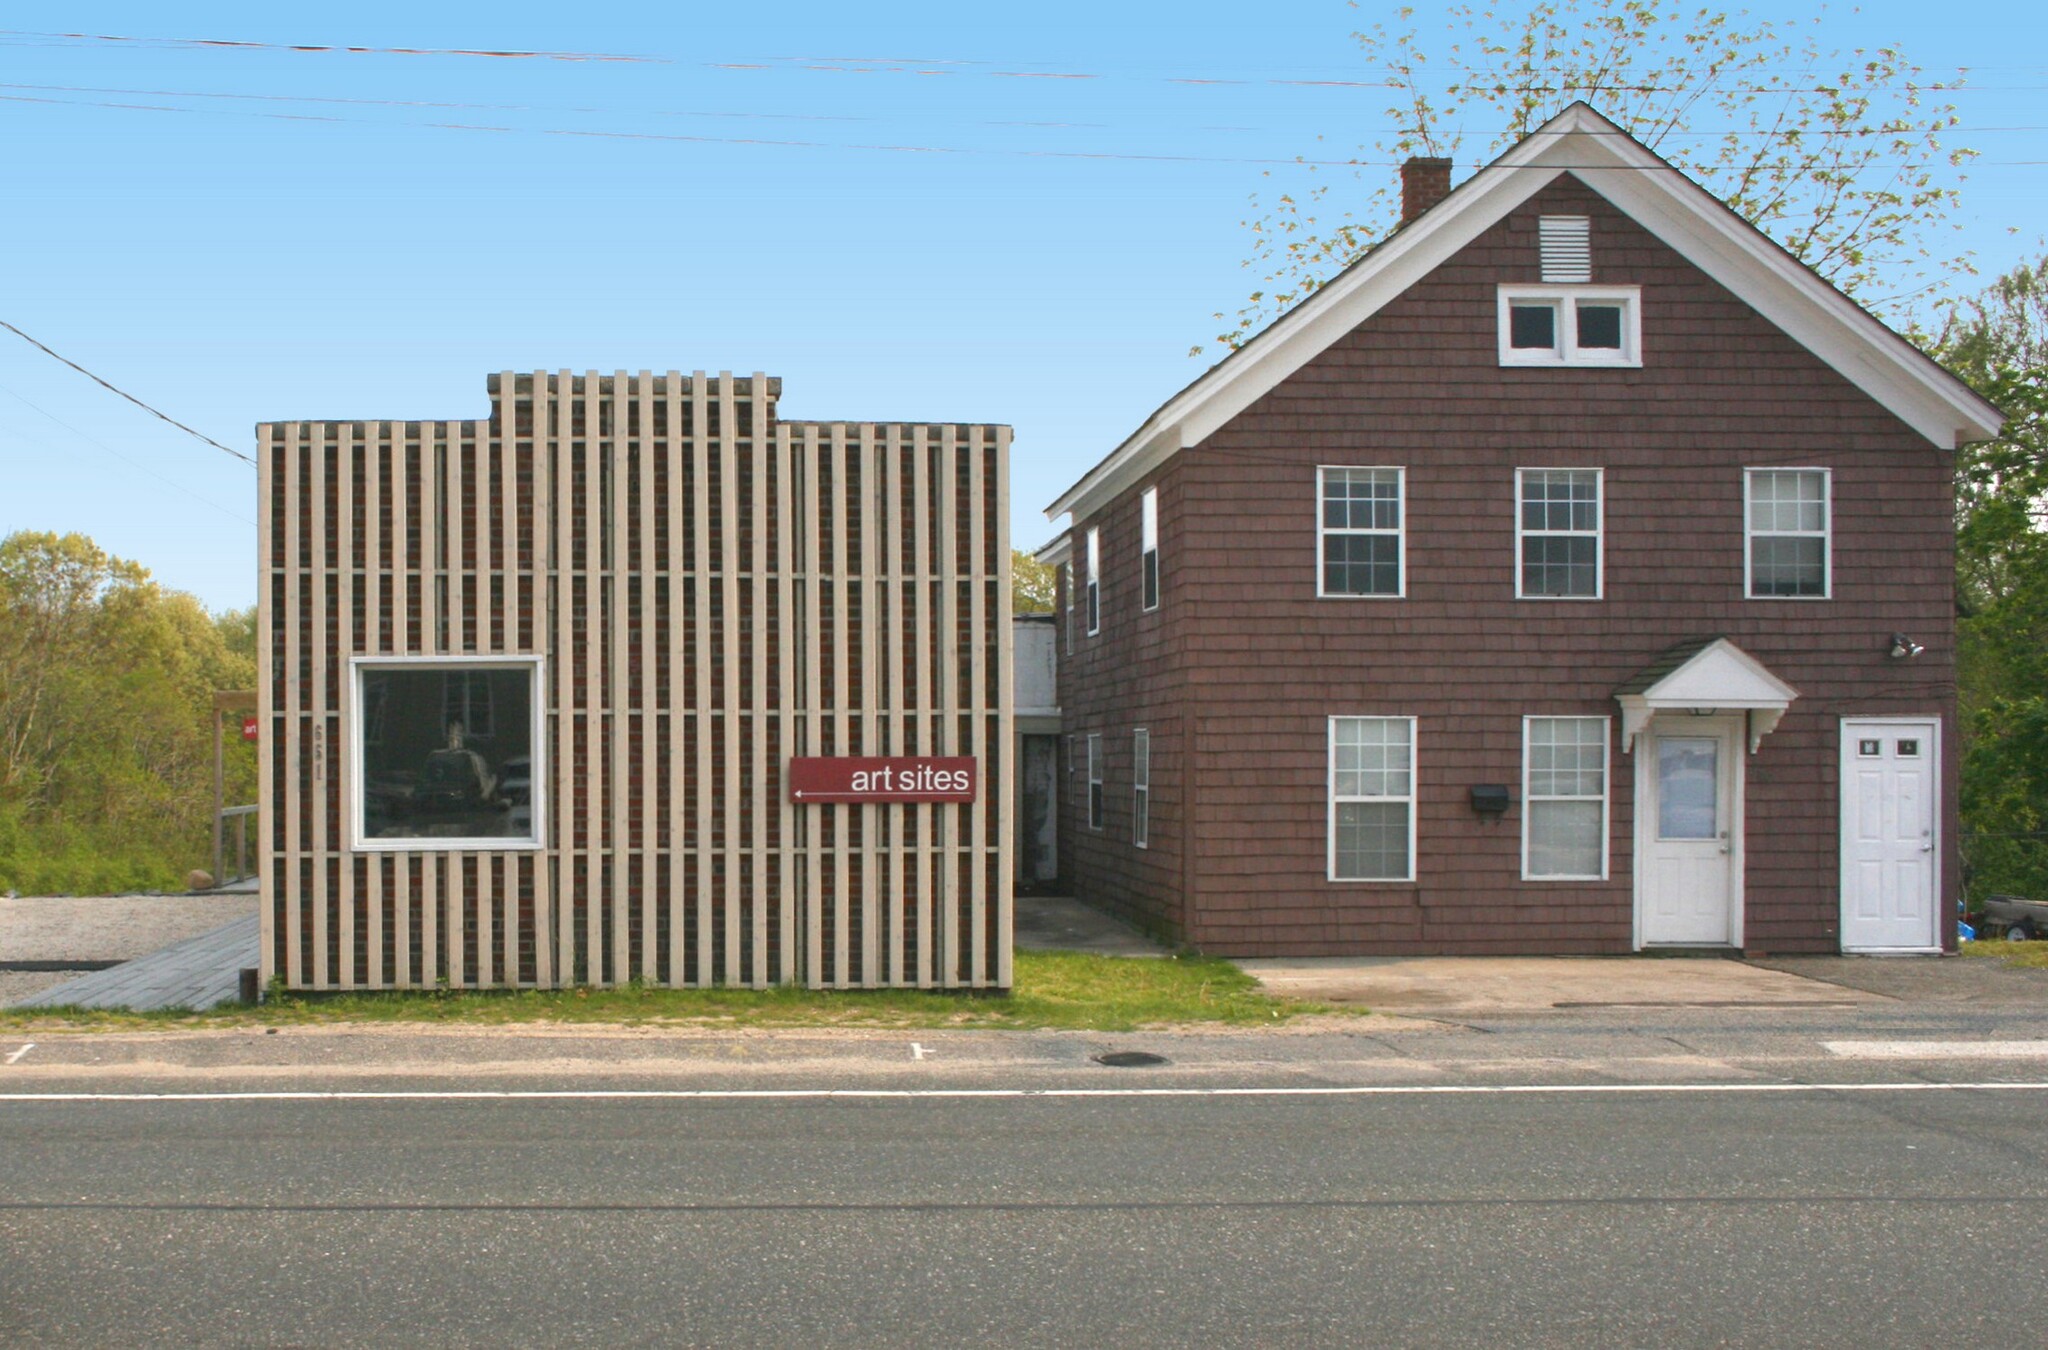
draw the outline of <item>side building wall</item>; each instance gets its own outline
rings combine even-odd
[[[264,977],[306,989],[619,984],[1006,987],[1010,982],[1010,595],[1005,426],[780,422],[778,379],[570,372],[496,375],[487,421],[284,422],[259,426],[262,503]],[[360,841],[356,748],[369,710],[353,706],[357,659],[410,658],[429,671],[493,657],[527,661],[541,708],[531,767],[538,844],[456,848]],[[969,755],[982,778],[972,805],[794,805],[783,782],[791,755]]]

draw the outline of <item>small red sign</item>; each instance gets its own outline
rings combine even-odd
[[[978,785],[976,760],[971,757],[792,757],[788,777],[791,801],[799,803],[838,804],[893,803],[967,803],[975,800]]]
[[[259,740],[259,717],[253,715],[246,715],[242,720],[241,736],[244,741],[253,742]]]

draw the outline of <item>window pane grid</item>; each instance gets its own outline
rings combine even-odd
[[[1823,597],[1827,594],[1828,508],[1828,477],[1824,470],[1753,470],[1748,473],[1749,592],[1752,597]]]
[[[1596,717],[1528,718],[1525,725],[1525,878],[1597,879],[1605,874],[1604,822],[1607,784],[1607,720]]]
[[[1410,836],[1413,802],[1413,723],[1406,718],[1333,718],[1331,735],[1333,803],[1332,877],[1339,880],[1407,880],[1413,875]]]
[[[1328,468],[1320,473],[1323,593],[1327,595],[1400,595],[1401,588],[1402,472],[1397,469]]]
[[[1597,598],[1600,593],[1600,475],[1594,470],[1527,470],[1520,473],[1519,516],[1522,533],[1520,563],[1521,594],[1525,597]]]

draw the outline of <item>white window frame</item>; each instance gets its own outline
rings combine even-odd
[[[1516,595],[1518,599],[1571,602],[1603,599],[1605,562],[1604,515],[1606,497],[1603,468],[1551,466],[1547,467],[1518,468],[1515,472],[1515,561]],[[1525,589],[1525,554],[1523,544],[1526,536],[1576,538],[1590,535],[1595,541],[1595,589],[1591,596],[1532,594]],[[1595,477],[1595,526],[1591,531],[1573,530],[1526,530],[1524,522],[1526,476],[1538,473],[1590,473]]]
[[[1077,612],[1077,600],[1075,588],[1075,575],[1072,560],[1062,562],[1065,605],[1065,655],[1074,655],[1076,644],[1075,628]]]
[[[1147,488],[1141,496],[1141,534],[1140,591],[1142,612],[1152,612],[1159,608],[1163,584],[1160,568],[1158,529],[1158,488]]]
[[[1088,828],[1099,833],[1106,827],[1106,795],[1104,791],[1102,736],[1098,733],[1089,733],[1086,738],[1088,765],[1088,785],[1087,808]]]
[[[538,655],[405,656],[377,655],[348,658],[347,707],[344,711],[348,773],[346,809],[351,852],[532,852],[546,848],[548,810],[545,723],[545,659]],[[365,833],[363,788],[366,782],[364,720],[356,711],[365,705],[363,678],[368,672],[393,669],[411,671],[521,670],[530,675],[530,834],[525,837],[452,837],[368,838]]]
[[[1333,883],[1365,885],[1376,884],[1414,884],[1417,873],[1417,766],[1419,760],[1417,717],[1412,716],[1361,713],[1329,716],[1326,743],[1326,879]],[[1336,733],[1339,722],[1368,721],[1407,722],[1409,730],[1409,793],[1404,797],[1382,796],[1338,798],[1336,788]],[[1337,872],[1337,830],[1338,808],[1342,803],[1358,801],[1385,802],[1404,802],[1408,807],[1407,872],[1403,877],[1372,878],[1339,876]]]
[[[1315,486],[1315,518],[1317,525],[1315,560],[1317,594],[1319,598],[1373,601],[1406,599],[1406,583],[1409,579],[1406,547],[1408,515],[1405,466],[1383,465],[1318,465]],[[1385,593],[1330,592],[1326,590],[1325,537],[1332,534],[1394,535],[1398,542],[1398,586],[1396,591]],[[1325,525],[1325,476],[1332,471],[1347,472],[1393,472],[1396,476],[1396,501],[1399,524],[1394,530],[1341,528],[1333,530]]]
[[[1567,881],[1605,881],[1609,880],[1612,782],[1613,778],[1611,717],[1572,714],[1534,714],[1524,716],[1522,736],[1522,837],[1521,880],[1538,882]],[[1532,807],[1537,801],[1590,801],[1594,798],[1581,795],[1559,796],[1552,795],[1536,796],[1532,789],[1531,733],[1536,720],[1557,721],[1598,721],[1601,727],[1600,866],[1595,874],[1533,874],[1530,862]]]
[[[1809,466],[1749,466],[1744,468],[1742,513],[1743,524],[1744,599],[1780,602],[1813,602],[1831,599],[1834,550],[1832,535],[1832,513],[1834,501],[1831,468]],[[1753,490],[1756,476],[1765,473],[1819,474],[1822,485],[1822,528],[1818,531],[1756,531],[1752,525]],[[1757,537],[1776,538],[1818,538],[1822,541],[1823,589],[1820,595],[1760,595],[1754,591],[1753,544]]]
[[[1502,366],[1641,368],[1641,287],[1561,284],[1501,284],[1497,293],[1497,331],[1499,362]],[[1621,347],[1618,351],[1598,348],[1580,349],[1577,344],[1576,306],[1581,302],[1621,306]],[[1511,344],[1511,311],[1517,304],[1546,301],[1556,309],[1555,343],[1550,349],[1516,348]]]
[[[1133,843],[1136,848],[1149,848],[1149,729],[1141,727],[1133,731]]]
[[[1086,583],[1087,634],[1092,637],[1099,634],[1101,619],[1100,584],[1100,550],[1099,529],[1091,528],[1086,533],[1087,574]]]

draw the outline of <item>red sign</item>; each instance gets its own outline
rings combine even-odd
[[[975,801],[977,789],[976,761],[971,757],[792,757],[788,777],[791,800],[798,803],[845,804],[882,803],[965,803]]]
[[[244,741],[253,742],[259,740],[259,717],[253,715],[246,715],[242,720],[241,734]]]

